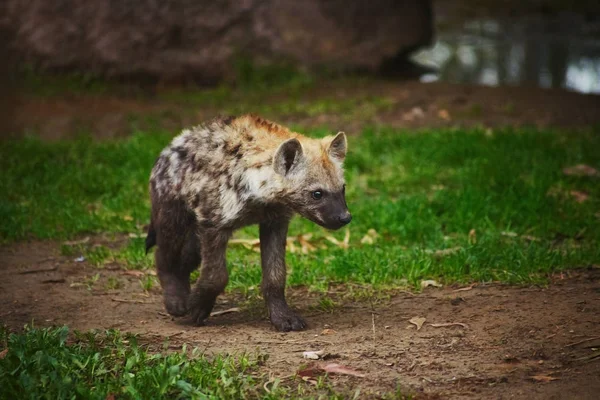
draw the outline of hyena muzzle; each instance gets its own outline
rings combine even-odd
[[[162,151],[152,171],[150,181],[151,221],[146,242],[146,252],[156,244],[155,260],[167,311],[176,317],[190,314],[196,324],[201,325],[210,314],[217,298],[227,285],[226,250],[228,241],[235,229],[252,224],[259,224],[262,273],[263,277],[261,287],[272,325],[280,331],[301,330],[306,327],[305,321],[290,309],[285,298],[286,271],[285,250],[289,220],[296,213],[326,228],[336,230],[349,223],[351,218],[346,202],[343,164],[348,143],[344,133],[319,139],[308,138],[257,116],[245,115],[237,118],[219,118],[181,133]],[[190,286],[190,273],[200,266],[200,277],[192,290]]]

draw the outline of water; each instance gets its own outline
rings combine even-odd
[[[544,88],[564,88],[584,93],[593,93],[600,94],[600,19],[590,20],[578,15],[563,15],[556,17],[534,17],[502,20],[494,19],[483,19],[466,22],[464,25],[438,29],[437,41],[432,48],[422,50],[412,56],[413,60],[421,64],[435,68],[437,72],[427,73],[421,76],[421,81],[428,82],[437,80],[458,83],[471,83],[494,86],[503,85],[532,85]]]

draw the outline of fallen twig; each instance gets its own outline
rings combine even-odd
[[[586,356],[578,359],[579,361],[583,361],[587,362],[595,360],[600,360],[600,352],[596,352],[590,356]]]
[[[268,389],[268,384],[276,382],[275,381],[275,379],[271,377],[269,380],[264,383],[263,387],[266,392],[270,394],[271,394],[271,392],[269,388]]]
[[[453,322],[449,323],[440,323],[428,324],[431,326],[436,328],[441,327],[460,326],[466,329],[468,328],[468,325],[464,323],[456,322]]]
[[[89,236],[79,240],[66,241],[62,243],[64,244],[62,245],[71,246],[82,244],[89,242],[90,238]]]
[[[58,269],[58,265],[55,265],[55,266],[48,268],[35,269],[31,270],[19,271],[18,274],[32,274],[37,273],[50,272],[54,271]]]
[[[60,278],[56,279],[49,279],[41,281],[41,283],[45,283],[43,284],[50,283],[64,283],[66,280],[63,278]]]
[[[599,339],[600,339],[600,336],[595,336],[597,337],[593,337],[589,338],[576,342],[569,344],[568,344],[564,347],[570,347],[583,343],[594,340]]]
[[[150,304],[150,302],[146,302],[141,300],[125,299],[117,298],[111,298],[112,301],[123,303],[131,303],[146,304]]]
[[[216,311],[211,313],[210,316],[216,316],[225,314],[230,313],[237,312],[241,311],[239,307],[235,307],[233,308],[232,308],[220,311]]]
[[[376,339],[375,320],[375,315],[372,311],[372,324],[373,340],[375,343]]]
[[[452,291],[455,292],[468,291],[473,289],[475,285],[474,284],[466,287],[460,288],[459,288],[455,290]]]

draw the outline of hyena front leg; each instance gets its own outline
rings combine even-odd
[[[204,320],[209,317],[215,303],[217,296],[222,293],[228,282],[228,272],[226,266],[226,250],[228,241],[231,235],[230,231],[221,231],[207,230],[200,233],[201,261],[200,275],[188,301],[188,309],[192,316],[194,322],[199,325],[202,325]]]
[[[262,281],[262,292],[266,302],[271,322],[274,327],[280,331],[296,331],[303,330],[306,326],[304,320],[291,310],[288,305],[285,298],[286,273],[285,254],[286,242],[289,220],[278,220],[260,224],[260,242],[263,280]]]

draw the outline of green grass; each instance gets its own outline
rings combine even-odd
[[[312,86],[277,86],[273,88],[248,90],[243,87],[235,88],[228,86],[221,86],[213,89],[192,90],[188,88],[172,89],[159,94],[161,99],[195,111],[197,107],[212,108],[225,115],[237,115],[245,113],[255,113],[271,118],[284,116],[316,117],[324,114],[341,116],[347,121],[368,120],[380,112],[388,111],[394,107],[396,103],[393,99],[386,97],[367,95],[352,96],[341,98],[333,96],[311,96],[309,90]],[[338,79],[340,85],[350,84],[344,82],[357,82]]]
[[[350,247],[344,250],[326,239],[329,234],[342,241],[346,232],[328,232],[298,217],[293,221],[289,235],[312,233],[311,243],[319,249],[311,253],[288,253],[289,285],[306,285],[315,290],[325,290],[332,284],[345,283],[350,296],[372,300],[374,293],[385,296],[386,288],[420,284],[419,280],[431,278],[445,282],[492,280],[526,284],[543,282],[548,273],[600,262],[600,186],[597,178],[564,176],[562,168],[582,163],[600,168],[600,132],[556,132],[521,129],[495,132],[476,130],[432,130],[415,134],[387,129],[372,129],[350,139],[350,151],[346,165],[348,202],[354,218],[350,226]],[[79,244],[57,244],[65,257],[83,256],[97,268],[79,283],[89,290],[103,284],[108,291],[122,285],[117,279],[99,281],[103,265],[116,262],[130,269],[147,269],[153,266],[152,255],[144,255],[143,228],[149,217],[147,179],[155,158],[171,137],[163,132],[137,132],[128,139],[100,143],[87,138],[46,144],[34,138],[4,142],[0,151],[0,240],[6,244],[29,238],[66,239],[97,233],[135,233],[123,246],[94,244],[95,239]],[[134,337],[113,331],[70,334],[66,328],[30,329],[12,335],[0,330],[0,398],[51,398],[132,399],[173,398],[352,398],[355,392],[339,393],[323,378],[315,388],[292,379],[270,383],[271,394],[262,388],[268,377],[261,368],[265,356],[244,354],[208,356],[197,350],[173,351],[163,344],[143,345]],[[232,245],[228,253],[231,289],[244,291],[249,301],[256,301],[260,275],[260,254],[239,245]],[[339,298],[322,297],[314,309],[335,313]],[[140,279],[140,290],[151,290],[157,283],[152,275]],[[590,197],[580,204],[568,193],[574,190],[587,193]],[[239,231],[237,237],[256,238],[256,226]],[[371,229],[377,233],[372,244],[361,242]],[[406,398],[400,391],[389,398]],[[311,131],[310,135],[323,136],[324,131]]]
[[[288,254],[289,284],[323,289],[333,282],[350,282],[386,287],[407,282],[416,285],[421,279],[432,278],[447,281],[498,280],[514,283],[542,282],[546,273],[600,262],[600,226],[598,216],[600,208],[600,186],[597,178],[564,176],[562,168],[581,163],[600,168],[600,137],[597,131],[584,133],[537,131],[524,129],[489,132],[478,130],[435,130],[413,134],[386,129],[372,129],[350,139],[350,152],[346,163],[348,203],[353,214],[349,249],[342,249],[324,239],[330,233],[299,217],[293,221],[290,234],[313,233],[312,244],[328,247],[308,254]],[[149,172],[157,155],[170,139],[169,135],[159,132],[138,132],[128,139],[110,142],[95,142],[87,138],[57,143],[43,143],[35,139],[4,142],[0,155],[0,238],[4,242],[33,238],[67,239],[77,235],[102,232],[141,232],[149,217],[147,186]],[[85,254],[89,261],[101,267],[105,261],[117,261],[131,268],[143,269],[152,267],[152,257],[144,255],[142,237],[117,250],[100,247],[63,248],[65,254]],[[230,288],[242,288],[259,285],[260,280],[259,254],[240,246],[232,246],[228,255],[231,271]],[[578,203],[569,194],[572,189],[590,194],[586,202]],[[374,244],[360,243],[370,228],[379,234]],[[256,227],[241,230],[239,237],[257,237]],[[344,235],[343,231],[332,234],[340,241]],[[444,249],[455,249],[447,255],[438,252]],[[468,237],[471,230],[475,231],[476,239]],[[312,131],[312,135],[323,135],[324,131]]]
[[[336,393],[323,377],[316,387],[278,380],[269,383],[270,394],[263,386],[270,378],[259,368],[265,360],[265,355],[226,355],[208,356],[198,349],[188,349],[184,346],[181,351],[175,352],[164,347],[139,344],[135,336],[121,334],[117,331],[78,333],[70,334],[66,327],[41,329],[26,328],[22,334],[10,334],[5,330],[0,329],[0,350],[8,349],[0,361],[0,398],[5,399],[151,399],[243,399],[316,398],[320,396],[332,399],[348,398],[348,394]]]
[[[273,65],[255,66],[243,59],[235,62],[235,73],[232,82],[223,82],[213,88],[199,87],[192,83],[162,87],[149,84],[145,86],[126,81],[122,82],[103,79],[92,74],[76,73],[51,74],[38,71],[29,66],[21,67],[17,75],[17,87],[25,96],[48,98],[61,98],[72,96],[99,95],[147,98],[151,91],[158,101],[162,101],[166,108],[161,112],[154,112],[150,115],[133,113],[129,117],[129,124],[134,128],[138,126],[155,126],[165,121],[185,115],[192,118],[200,108],[225,115],[237,115],[245,113],[255,113],[272,118],[287,116],[314,118],[323,114],[341,116],[345,121],[370,120],[378,113],[389,110],[395,106],[395,101],[390,98],[365,94],[340,97],[332,89],[332,95],[314,96],[314,90],[317,86],[330,83],[333,78],[339,87],[355,87],[372,79],[366,76],[319,71],[311,73],[299,70],[289,65]]]
[[[304,71],[290,64],[283,63],[257,64],[246,58],[238,57],[233,62],[233,74],[228,81],[224,80],[216,90],[199,90],[192,78],[183,85],[184,90],[174,92],[180,94],[175,97],[182,99],[203,99],[204,101],[212,99],[222,99],[222,95],[229,95],[233,90],[238,89],[247,95],[264,94],[272,90],[281,89],[296,91],[313,86],[317,80],[329,79],[338,75],[324,70]],[[141,95],[158,88],[157,81],[151,78],[145,79],[127,78],[113,79],[89,72],[72,71],[52,72],[44,70],[28,64],[22,64],[17,67],[14,77],[18,88],[25,94],[40,97],[52,97],[56,96],[114,94]]]

